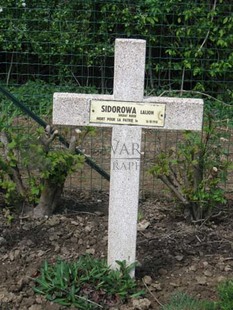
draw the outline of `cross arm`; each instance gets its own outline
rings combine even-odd
[[[95,99],[98,100],[113,100],[113,95],[86,94],[66,93],[54,93],[53,100],[53,124],[59,125],[74,126],[86,126],[90,125],[97,126],[103,126],[103,124],[90,124],[89,120],[90,116],[90,101]]]
[[[149,103],[166,103],[165,122],[164,127],[158,129],[177,130],[181,130],[200,131],[202,130],[204,101],[201,99],[193,98],[195,99],[189,98],[165,97],[146,97],[142,102]],[[151,127],[151,129],[155,129],[155,127]]]
[[[198,99],[166,97],[145,97],[140,104],[148,104],[161,103],[165,104],[165,119],[163,127],[151,126],[141,126],[142,128],[172,130],[185,130],[200,131],[202,130],[203,112],[203,108],[204,104],[202,99]],[[112,95],[85,94],[65,93],[55,93],[54,96],[53,123],[58,125],[83,126],[112,127],[114,124],[106,123],[96,123],[90,122],[90,110],[91,100],[112,101],[114,102],[114,96]]]

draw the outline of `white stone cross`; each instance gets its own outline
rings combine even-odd
[[[113,95],[98,95],[66,93],[54,93],[53,123],[62,125],[112,127],[112,137],[109,208],[108,237],[108,264],[113,268],[117,268],[116,260],[126,261],[128,265],[136,261],[136,247],[137,225],[139,193],[141,138],[141,128],[179,130],[202,130],[203,100],[199,99],[194,99],[163,97],[144,97],[144,85],[146,44],[145,40],[125,39],[116,39],[115,46],[114,75],[114,88]],[[130,275],[134,276],[134,269]]]

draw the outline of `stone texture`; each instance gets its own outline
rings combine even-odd
[[[123,39],[116,39],[115,44],[114,72],[114,100],[135,101],[142,101],[144,93],[145,64],[146,42],[145,40]]]
[[[140,168],[141,132],[141,127],[127,126],[114,126],[112,134],[111,167],[111,179],[109,204],[108,249],[108,264],[114,268],[117,268],[116,260],[124,260],[129,264],[134,263],[136,259],[137,216],[138,212]],[[137,40],[117,39],[115,47],[114,78],[114,100],[142,101],[144,90],[145,60],[146,42],[143,40]],[[132,276],[134,276],[134,270],[132,270]]]
[[[145,126],[145,128],[163,130],[187,130],[200,131],[202,130],[203,110],[203,100],[201,99],[160,97],[148,97],[139,101],[143,103],[166,103],[165,122],[164,127]],[[90,100],[94,99],[103,100],[112,100],[115,98],[111,95],[98,95],[84,94],[62,93],[55,93],[53,102],[53,123],[60,125],[86,126],[91,124],[92,126],[101,127],[111,127],[111,124],[91,123],[89,122],[90,108]]]
[[[146,98],[145,97],[143,102],[160,103],[166,103],[166,109],[165,116],[166,114],[165,122],[165,126],[159,129],[172,130],[185,130],[200,131],[202,130],[203,114],[203,100],[201,99],[182,98],[160,97],[150,97]]]
[[[110,95],[95,95],[87,94],[65,93],[54,93],[53,98],[53,124],[71,126],[85,126],[89,125],[90,109],[90,99],[107,100],[112,100],[114,96]],[[101,124],[95,123],[97,124],[91,124],[94,126],[104,126]]]
[[[113,128],[112,140],[112,144],[114,147],[115,141],[119,142],[119,149],[115,149],[115,154],[112,150],[111,159],[111,179],[109,205],[108,253],[108,264],[113,267],[117,267],[116,260],[126,260],[129,264],[135,262],[136,244],[137,222],[139,191],[140,159],[140,155],[136,152],[132,153],[132,145],[136,143],[140,150],[141,136],[141,128],[125,126],[117,126]],[[127,152],[121,152],[121,150],[125,150],[127,148]]]

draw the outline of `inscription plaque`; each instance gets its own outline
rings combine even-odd
[[[165,120],[165,111],[166,103],[148,103],[131,102],[121,101],[99,100],[90,100],[90,123],[103,123],[128,125],[139,126],[148,126],[163,127]]]

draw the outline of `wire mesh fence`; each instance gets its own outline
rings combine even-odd
[[[69,1],[17,0],[0,1],[0,85],[4,86],[28,107],[33,112],[50,122],[52,107],[52,96],[55,91],[64,91],[84,93],[113,93],[113,83],[114,42],[116,38],[141,38],[147,41],[145,88],[145,95],[196,97],[205,99],[205,117],[209,115],[220,133],[219,142],[225,150],[229,160],[232,160],[232,145],[233,59],[232,45],[233,15],[231,0],[198,1],[170,0],[121,1],[117,0],[81,0]],[[158,144],[162,143],[164,149],[177,148],[182,138],[182,133],[156,132],[145,130],[143,134],[141,185],[142,192],[153,192],[159,183],[148,172],[158,151]],[[84,141],[82,147],[86,154],[95,160],[109,174],[110,139],[111,133],[109,129],[101,129]],[[67,182],[67,186],[84,189],[108,190],[108,182],[92,169],[86,166],[82,172],[75,174]],[[16,110],[5,96],[0,94],[1,113],[18,118],[16,126],[20,132],[32,127],[32,123],[20,110]],[[224,184],[229,191],[232,187],[232,179],[230,175]]]

